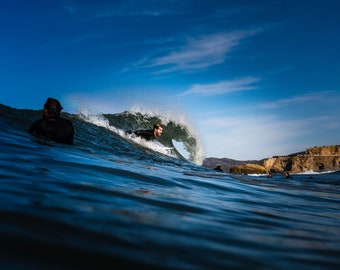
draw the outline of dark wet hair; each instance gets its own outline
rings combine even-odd
[[[157,129],[164,126],[161,125],[163,124],[157,123],[156,123],[153,128],[153,130]]]
[[[49,116],[59,116],[63,108],[58,100],[53,98],[48,98],[45,103],[44,105],[44,109],[48,115]]]

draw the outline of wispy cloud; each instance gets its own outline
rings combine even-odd
[[[159,56],[148,57],[138,68],[159,68],[157,73],[161,73],[177,71],[194,71],[206,68],[219,64],[224,63],[228,54],[232,48],[240,44],[241,40],[253,35],[258,31],[254,30],[252,31],[237,31],[229,33],[217,33],[196,38],[191,38],[187,39],[184,45],[180,46],[176,49],[163,53],[165,55]]]
[[[297,96],[296,96],[289,98],[284,98],[271,102],[260,104],[259,107],[266,109],[271,109],[289,106],[293,104],[302,103],[321,102],[331,102],[333,103],[334,101],[339,102],[339,100],[335,98],[334,94],[330,91],[324,91],[322,92],[318,92]]]
[[[223,81],[212,84],[195,84],[188,90],[180,94],[180,96],[187,95],[218,95],[233,92],[252,90],[257,89],[257,87],[253,84],[256,82],[260,81],[262,79],[255,77],[243,77],[245,78],[235,79],[236,80]]]

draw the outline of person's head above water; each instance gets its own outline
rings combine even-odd
[[[156,123],[158,124],[155,124],[153,128],[154,136],[156,137],[160,137],[162,135],[163,127],[160,123]]]
[[[61,111],[63,108],[58,100],[53,98],[48,98],[45,103],[44,105],[43,114],[44,117],[56,116],[60,116]]]
[[[58,100],[53,98],[48,98],[45,103],[43,109],[43,115],[41,119],[34,121],[28,131],[32,134],[43,139],[47,139],[52,140],[59,143],[63,143],[73,145],[74,129],[72,122],[70,120],[62,118],[60,115],[63,108]]]

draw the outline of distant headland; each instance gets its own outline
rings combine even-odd
[[[311,171],[316,172],[323,172],[340,170],[340,145],[332,145],[330,146],[315,146],[311,148],[307,148],[306,151],[292,154],[285,156],[275,156],[261,160],[255,160],[241,161],[225,158],[220,159],[216,158],[206,158],[203,162],[202,166],[210,168],[214,168],[218,165],[220,165],[224,172],[228,172],[236,174],[258,174],[279,173],[283,173],[287,171],[291,173],[298,173]]]

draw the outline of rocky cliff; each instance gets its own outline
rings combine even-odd
[[[250,174],[255,173],[259,174],[268,173],[283,173],[287,171],[291,173],[297,173],[310,171],[319,172],[340,170],[340,145],[333,145],[331,146],[325,146],[309,148],[304,152],[293,154],[286,156],[275,156],[271,158],[264,159],[262,164],[256,163],[255,162],[256,166],[250,163],[237,165],[230,168],[230,173],[243,174]]]
[[[240,165],[230,168],[230,173],[237,174],[266,174],[267,172],[264,166],[263,165],[247,163],[248,164],[244,164]]]
[[[279,156],[271,158],[265,159],[263,164],[267,172],[277,173],[281,173],[287,171],[294,173],[310,171],[311,170],[315,172],[331,171],[340,169],[340,145],[334,145],[330,146],[325,146],[309,148],[303,153],[298,154],[294,155],[284,156]]]
[[[254,164],[263,164],[263,160],[258,160],[260,161],[254,160],[242,161],[226,158],[217,158],[209,157],[204,160],[202,166],[205,167],[213,169],[214,168],[219,164],[224,172],[229,172],[231,168],[236,167],[240,165],[244,165],[249,163]]]

